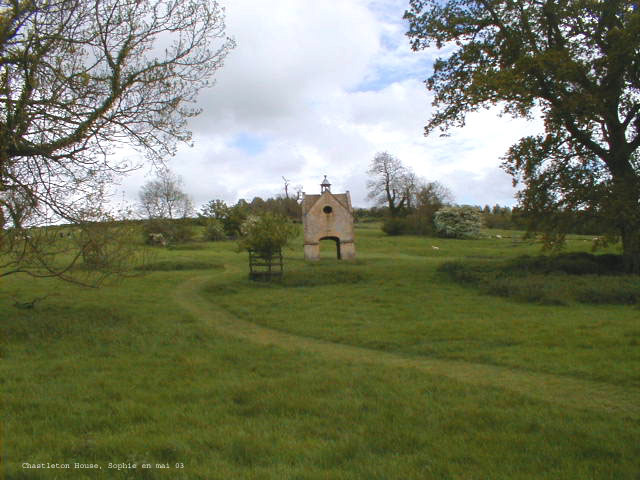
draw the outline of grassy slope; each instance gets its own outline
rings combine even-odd
[[[161,252],[158,261],[224,263],[226,270],[157,272],[98,290],[82,290],[57,283],[12,277],[3,281],[0,303],[0,325],[3,337],[0,378],[3,404],[2,454],[7,478],[96,478],[96,472],[22,469],[21,462],[99,462],[101,478],[637,478],[640,430],[637,414],[572,408],[496,387],[458,381],[410,367],[337,358],[305,350],[252,343],[230,335],[182,309],[174,294],[192,276],[211,273],[205,297],[242,318],[298,334],[422,358],[460,359],[612,383],[638,394],[638,311],[631,307],[537,307],[480,295],[444,281],[434,270],[440,259],[470,255],[502,255],[534,248],[509,241],[460,242],[411,238],[384,238],[372,229],[358,229],[358,263],[336,267],[333,261],[305,266],[297,251],[287,264],[291,285],[317,283],[316,287],[256,286],[245,280],[245,256],[235,254],[231,244],[210,244],[207,249]],[[107,462],[185,463],[185,470],[107,470]],[[48,290],[55,294],[32,310],[12,309],[11,293],[27,298]]]
[[[539,253],[539,246],[507,239],[470,241],[432,239],[379,237],[375,230],[359,231],[359,263],[337,269],[335,262],[327,261],[311,267],[295,260],[288,263],[288,270],[293,279],[289,284],[302,286],[268,286],[257,289],[242,278],[221,284],[214,280],[209,287],[210,298],[237,316],[270,327],[322,339],[414,355],[462,360],[508,366],[528,370],[561,374],[625,385],[640,386],[640,329],[638,308],[625,306],[596,307],[579,304],[557,307],[520,303],[484,295],[446,281],[435,269],[442,260],[466,256],[500,257],[525,253]],[[580,239],[573,241],[569,248],[583,248],[588,245]],[[317,277],[323,278],[313,288],[304,286]],[[386,256],[385,252],[403,252]]]

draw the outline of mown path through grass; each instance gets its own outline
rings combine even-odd
[[[299,350],[316,353],[333,360],[416,369],[432,375],[444,376],[459,381],[480,386],[499,388],[515,392],[531,398],[568,406],[572,408],[621,413],[633,417],[640,417],[640,391],[604,383],[563,376],[516,370],[497,366],[475,363],[427,358],[416,358],[370,349],[320,340],[263,327],[236,317],[202,297],[201,293],[210,276],[197,276],[190,279],[179,286],[174,293],[177,302],[194,316],[222,333],[258,344],[275,346],[289,350]]]

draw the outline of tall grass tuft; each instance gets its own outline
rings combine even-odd
[[[224,264],[218,262],[191,260],[164,260],[149,263],[138,266],[135,270],[144,271],[171,271],[194,270],[205,270],[214,269],[219,270],[224,269]]]
[[[576,252],[554,256],[523,256],[508,260],[462,260],[443,263],[438,269],[456,282],[473,286],[488,294],[515,299],[521,301],[544,304],[563,305],[575,302],[595,304],[640,304],[640,277],[622,274],[622,258],[617,255],[595,255],[583,252]]]

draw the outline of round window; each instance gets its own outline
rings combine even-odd
[[[328,214],[332,213],[332,207],[328,205],[323,208],[323,212],[326,214]]]

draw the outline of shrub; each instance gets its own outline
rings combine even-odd
[[[86,240],[82,248],[81,252],[84,264],[91,269],[104,269],[109,263],[109,257],[107,249],[107,242],[95,236]]]
[[[269,258],[279,251],[298,235],[298,228],[286,217],[278,214],[270,213],[266,213],[259,216],[251,216],[243,223],[240,229],[240,238],[238,242],[240,250],[252,250],[264,257]]]
[[[384,220],[384,222],[382,226],[382,230],[385,234],[393,236],[400,235],[406,233],[406,223],[405,219],[401,218],[393,217],[389,217]]]
[[[600,269],[598,263],[594,261],[593,256],[585,253],[585,254],[564,255],[550,261],[549,266],[551,271],[558,271],[574,275],[581,275],[598,274]]]
[[[135,270],[142,271],[171,271],[194,270],[224,269],[224,264],[218,263],[201,261],[171,260],[162,261],[147,263],[136,267]]]
[[[419,210],[411,214],[406,217],[406,224],[408,233],[419,235],[432,236],[436,234],[434,223],[434,214],[425,214],[425,212]]]
[[[188,219],[181,220],[175,219],[166,219],[154,218],[144,222],[142,231],[145,243],[151,245],[156,243],[157,234],[161,234],[168,244],[184,243],[193,240],[195,235]]]
[[[599,267],[599,273],[622,273],[626,271],[622,255],[608,254],[604,254],[600,255],[594,255],[595,260]]]
[[[177,220],[173,222],[173,229],[169,240],[169,244],[184,243],[191,241],[195,238],[195,233],[190,223],[182,220]]]
[[[620,274],[624,273],[622,258],[620,255],[607,254],[603,255],[595,255],[584,252],[574,252],[550,256],[538,256],[534,257],[526,256],[521,256],[506,263],[505,268],[513,272],[529,272],[542,273],[546,274],[556,272],[561,272],[573,275],[593,275]]]
[[[221,241],[226,239],[227,237],[225,233],[224,227],[221,221],[216,219],[206,219],[205,226],[204,236],[205,240],[212,241]]]
[[[422,215],[418,212],[407,215],[406,217],[389,217],[385,219],[382,228],[383,232],[391,236],[408,234],[421,235],[433,235],[435,231],[432,218],[428,216]]]
[[[434,220],[435,227],[438,234],[444,237],[453,238],[478,238],[481,226],[481,218],[479,210],[477,208],[466,206],[461,207],[444,207],[436,212]]]
[[[636,276],[623,274],[622,260],[616,255],[594,255],[587,253],[570,253],[554,256],[524,256],[507,261],[488,260],[445,262],[437,269],[446,274],[456,282],[473,286],[488,294],[506,297],[529,302],[560,305],[573,301],[584,303],[607,304],[640,304],[640,285]]]
[[[550,305],[565,305],[573,296],[564,279],[552,278],[542,275],[529,275],[516,277],[510,276],[497,276],[492,280],[483,286],[487,293],[494,295],[512,298],[520,301]]]
[[[137,254],[138,244],[135,240],[137,233],[134,228],[129,225],[106,221],[89,223],[82,225],[79,230],[73,237],[73,241],[77,243],[80,249],[84,267],[89,270],[116,273],[122,273],[128,270],[135,261]]]
[[[236,205],[227,210],[226,215],[221,218],[223,225],[225,234],[231,238],[238,238],[241,234],[241,229],[249,215],[249,206],[244,202],[239,201]]]
[[[591,304],[625,304],[627,305],[640,303],[640,288],[637,283],[626,282],[619,277],[611,278],[606,282],[599,281],[581,288],[576,294],[576,298],[579,302]]]

